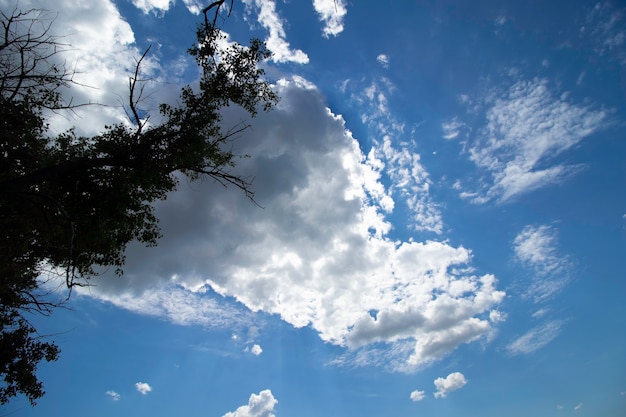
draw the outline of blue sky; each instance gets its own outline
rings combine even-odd
[[[47,393],[33,409],[22,399],[6,405],[6,414],[25,416],[105,416],[118,415],[246,417],[335,416],[623,416],[626,412],[626,285],[622,266],[626,251],[626,28],[626,8],[618,2],[411,1],[387,2],[331,0],[298,1],[238,0],[222,27],[232,40],[265,39],[275,57],[263,65],[281,100],[277,108],[250,121],[240,109],[228,108],[224,114],[225,127],[246,120],[252,125],[235,143],[236,152],[252,155],[237,164],[237,174],[253,176],[258,208],[235,189],[224,189],[210,182],[182,183],[178,190],[156,206],[164,237],[157,248],[129,247],[124,277],[106,271],[50,318],[32,318],[63,349],[60,360],[39,368]],[[150,93],[142,104],[146,112],[175,97],[181,85],[194,82],[198,72],[184,51],[193,43],[201,0],[43,1],[23,0],[19,8],[44,7],[58,14],[54,27],[74,47],[63,56],[77,68],[77,86],[69,93],[79,101],[96,101],[111,106],[78,108],[72,115],[51,115],[52,133],[73,127],[89,135],[126,118],[120,106],[135,59],[152,44],[144,69]],[[0,0],[3,11],[13,9],[14,1]]]

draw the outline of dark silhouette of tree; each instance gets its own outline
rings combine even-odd
[[[121,275],[126,245],[134,240],[156,246],[160,233],[152,204],[177,187],[177,172],[192,180],[207,178],[240,188],[254,202],[249,179],[232,174],[235,159],[230,142],[248,125],[242,124],[224,131],[221,110],[232,104],[240,106],[255,117],[259,108],[267,111],[279,100],[257,65],[271,55],[260,40],[252,40],[249,46],[234,44],[220,51],[217,46],[223,34],[215,24],[225,0],[219,0],[204,9],[204,21],[198,25],[196,45],[188,50],[201,70],[199,85],[183,87],[177,105],[163,104],[159,106],[161,123],[148,124],[145,112],[139,108],[145,83],[141,78],[141,64],[148,51],[139,59],[129,80],[128,114],[133,125],[123,123],[104,127],[101,134],[91,137],[78,136],[73,129],[55,136],[48,131],[46,110],[70,109],[78,105],[63,100],[60,91],[73,85],[73,74],[64,64],[55,64],[67,45],[50,34],[51,15],[41,10],[15,11],[9,16],[2,14],[2,32],[0,36],[0,377],[0,405],[19,393],[25,395],[32,404],[45,393],[36,376],[38,362],[56,360],[60,351],[54,343],[39,335],[27,319],[30,313],[50,314],[59,303],[46,292],[42,283],[47,271],[62,271],[69,294],[74,286],[87,285],[99,267],[113,267]]]

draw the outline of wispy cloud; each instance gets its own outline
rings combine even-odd
[[[152,391],[152,387],[147,383],[143,382],[137,382],[136,384],[135,382],[135,387],[139,393],[140,392],[143,395],[145,395]]]
[[[121,395],[115,391],[111,390],[108,390],[104,393],[113,401],[118,401],[121,399]]]
[[[596,110],[589,106],[583,106],[571,103],[565,94],[557,97],[550,91],[548,81],[544,79],[535,79],[527,81],[517,81],[507,91],[490,93],[485,101],[486,108],[485,117],[487,121],[486,125],[477,131],[475,138],[470,141],[468,150],[470,158],[485,176],[477,191],[464,191],[461,195],[477,203],[483,203],[494,199],[500,202],[504,202],[537,189],[563,181],[578,171],[580,166],[555,162],[555,157],[570,149],[586,138],[602,129],[607,124],[608,114],[605,110]],[[454,136],[456,131],[452,129],[447,135]],[[454,127],[455,119],[446,125]]]
[[[442,122],[443,138],[449,140],[456,139],[458,138],[462,128],[465,127],[465,124],[456,118],[455,118],[450,121]]]
[[[346,3],[345,0],[313,0],[313,6],[318,15],[320,20],[324,23],[323,33],[325,37],[336,36],[344,30],[344,19],[347,13]]]
[[[581,38],[590,40],[595,52],[601,56],[608,56],[615,59],[623,65],[626,65],[626,30],[624,29],[626,22],[626,8],[615,7],[611,2],[598,2],[588,14],[585,24],[580,30]]]
[[[223,415],[223,417],[276,417],[273,413],[275,406],[278,402],[272,394],[271,390],[267,389],[255,394],[251,394],[247,405],[240,406],[233,412],[229,412]]]
[[[534,276],[526,294],[537,302],[544,301],[550,298],[565,287],[569,280],[568,271],[571,267],[571,262],[566,256],[560,255],[558,251],[557,230],[553,227],[545,225],[539,226],[528,225],[516,237],[514,241],[514,250],[516,259],[532,271]]]
[[[445,398],[449,392],[459,389],[466,385],[467,381],[465,377],[462,373],[458,372],[454,372],[445,377],[446,378],[441,377],[437,378],[434,382],[435,387],[436,385],[437,390],[434,394],[434,398]]]
[[[300,50],[292,50],[289,43],[286,39],[286,34],[283,26],[283,22],[276,10],[276,4],[275,0],[243,0],[249,13],[256,12],[258,21],[269,33],[265,41],[268,49],[273,53],[272,60],[279,63],[290,62],[301,64],[305,64],[309,62],[307,54]]]
[[[243,307],[227,303],[221,295],[207,294],[205,286],[195,290],[174,284],[170,284],[165,287],[158,287],[142,291],[139,298],[133,290],[123,289],[116,291],[99,292],[95,293],[84,292],[80,294],[94,296],[103,301],[109,302],[118,307],[131,311],[147,315],[166,318],[176,324],[183,325],[200,325],[210,328],[242,328],[247,326],[253,321],[251,313]],[[133,277],[129,275],[128,279],[132,283]]]
[[[443,222],[440,209],[430,196],[430,188],[432,184],[429,174],[421,162],[421,155],[415,151],[415,144],[413,140],[405,140],[404,124],[395,117],[389,106],[389,99],[396,87],[388,80],[384,78],[370,84],[354,96],[356,101],[363,107],[362,121],[367,124],[378,133],[380,139],[376,140],[371,150],[368,154],[368,163],[382,174],[384,172],[385,179],[390,180],[389,195],[403,200],[412,214],[411,223],[415,230],[433,232],[441,235],[443,229]]]
[[[557,337],[560,332],[564,322],[559,320],[553,320],[532,329],[508,345],[507,348],[508,352],[512,355],[528,354],[540,349],[545,346]]]
[[[379,54],[377,57],[377,62],[382,66],[385,68],[388,68],[389,66],[389,57],[385,54]]]

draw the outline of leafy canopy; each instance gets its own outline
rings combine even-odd
[[[63,102],[59,89],[72,86],[72,73],[56,61],[65,46],[49,32],[51,22],[42,10],[15,11],[9,16],[2,14],[3,31],[0,35],[0,374],[5,380],[0,385],[0,405],[19,393],[24,395],[33,403],[45,393],[35,374],[38,362],[56,360],[60,351],[55,344],[42,338],[28,321],[29,312],[49,314],[56,305],[44,291],[42,278],[49,271],[64,271],[67,288],[86,284],[99,266],[114,267],[121,275],[126,245],[135,240],[151,246],[157,244],[160,233],[152,204],[176,188],[178,172],[192,180],[209,177],[225,185],[235,185],[252,199],[249,180],[231,173],[235,158],[229,144],[247,124],[223,130],[221,112],[225,106],[238,105],[255,117],[259,108],[267,111],[279,100],[258,65],[271,55],[261,41],[253,39],[248,47],[233,43],[220,51],[217,46],[225,36],[214,23],[224,0],[219,0],[204,10],[204,21],[198,26],[196,45],[187,50],[202,71],[198,84],[181,89],[179,105],[163,104],[159,106],[161,123],[149,124],[138,107],[143,87],[139,74],[143,55],[130,78],[128,112],[131,122],[104,127],[101,134],[91,137],[78,136],[73,129],[55,136],[48,129],[45,111],[72,108],[72,103]],[[208,18],[209,13],[216,13],[213,19]]]

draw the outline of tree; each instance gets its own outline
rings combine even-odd
[[[253,39],[247,47],[236,43],[220,51],[217,45],[224,36],[215,23],[225,0],[219,0],[204,9],[204,21],[197,26],[197,44],[188,50],[201,70],[199,84],[182,88],[177,106],[164,103],[159,106],[161,123],[149,123],[144,111],[138,108],[145,83],[141,79],[141,63],[148,51],[139,59],[129,80],[129,98],[127,110],[131,122],[104,127],[103,132],[95,137],[79,137],[73,129],[53,137],[47,129],[46,110],[72,109],[76,104],[63,101],[60,90],[71,87],[73,74],[55,61],[66,45],[50,34],[50,16],[39,10],[15,11],[9,16],[2,14],[2,32],[0,40],[0,374],[5,380],[0,387],[0,405],[18,394],[24,394],[32,404],[45,393],[35,374],[38,362],[56,360],[60,351],[55,344],[40,336],[27,319],[30,312],[49,314],[59,304],[48,297],[42,284],[44,271],[62,271],[69,291],[76,285],[87,285],[100,266],[113,267],[121,275],[126,245],[134,240],[156,246],[160,233],[152,204],[177,187],[177,172],[192,180],[206,178],[238,187],[253,201],[250,181],[230,172],[236,160],[229,143],[248,125],[243,124],[223,130],[221,109],[232,104],[240,106],[255,117],[258,108],[268,110],[279,100],[258,65],[271,55],[261,41]]]

